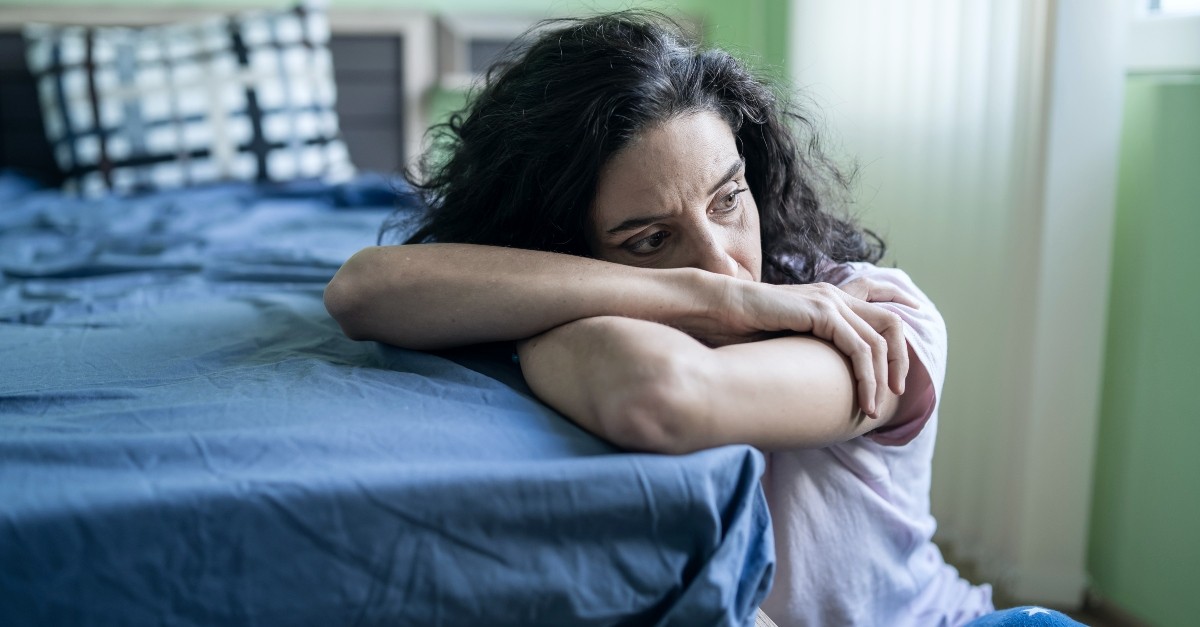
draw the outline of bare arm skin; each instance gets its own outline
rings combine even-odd
[[[855,407],[854,380],[848,360],[830,344],[809,336],[798,335],[714,348],[707,347],[679,331],[650,322],[613,317],[579,320],[519,344],[522,369],[528,383],[541,399],[594,434],[626,448],[665,453],[684,453],[726,444],[747,443],[768,451],[820,447],[849,439],[885,425],[897,412],[903,398],[888,390],[874,419],[863,416]],[[919,365],[911,371],[915,377],[924,374]]]
[[[366,248],[355,255],[340,269],[325,291],[325,306],[350,338],[375,340],[417,350],[439,349],[485,342],[523,339],[577,319],[601,315],[621,315],[687,327],[700,327],[724,296],[719,282],[694,269],[646,270],[587,258],[529,250],[459,244],[422,244]]]
[[[620,316],[665,324],[714,347],[760,339],[776,332],[807,333],[830,342],[851,361],[861,409],[874,416],[888,391],[902,392],[908,368],[908,354],[900,320],[896,315],[827,284],[777,286],[753,282],[691,268],[644,269],[579,257],[545,252],[463,244],[424,244],[366,248],[344,264],[325,291],[325,305],[349,338],[374,340],[417,350],[445,348],[483,342],[525,339],[573,321],[599,316]],[[904,302],[904,297],[885,286],[871,284],[858,290],[863,298]]]

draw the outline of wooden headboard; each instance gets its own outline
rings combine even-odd
[[[332,36],[330,44],[338,93],[337,107],[342,132],[354,164],[361,169],[393,173],[400,170],[419,154],[423,134],[428,124],[427,98],[436,81],[436,21],[432,15],[414,11],[331,9],[329,13]],[[176,7],[49,7],[11,6],[0,7],[0,168],[19,168],[55,185],[62,179],[45,136],[34,80],[27,69],[21,27],[28,22],[65,23],[96,25],[144,25],[194,19],[212,15],[219,10]]]

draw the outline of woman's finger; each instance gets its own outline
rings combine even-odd
[[[813,313],[811,332],[817,337],[832,342],[836,348],[850,359],[855,380],[859,406],[866,415],[874,417],[877,411],[879,387],[886,386],[886,359],[877,359],[883,352],[878,334],[845,303],[845,296],[836,288],[827,284],[813,284],[819,295]]]
[[[850,359],[855,380],[859,407],[867,416],[875,417],[877,409],[876,400],[879,384],[874,353],[859,331],[847,319],[834,315],[836,330],[829,339],[844,354]]]
[[[900,316],[880,306],[860,301],[848,300],[850,307],[871,326],[873,330],[881,335],[886,342],[886,356],[888,380],[887,386],[898,395],[903,394],[905,382],[909,367],[909,359],[906,339],[904,335],[904,324]]]
[[[846,319],[855,329],[864,342],[870,347],[871,359],[875,383],[873,399],[875,411],[866,411],[872,417],[877,417],[877,410],[882,403],[889,386],[889,342],[871,323],[852,307],[850,303],[857,303],[860,307],[864,306],[873,307],[866,303],[846,298],[841,305],[846,309],[843,314]],[[875,313],[867,309],[864,313]]]
[[[903,395],[905,391],[907,375],[910,367],[910,362],[907,341],[903,331],[903,323],[897,315],[895,319],[896,333],[899,339],[894,342],[889,339],[888,344],[888,368],[891,389],[898,395]]]
[[[900,304],[916,309],[920,309],[920,304],[916,299],[890,284],[865,278],[859,278],[839,286],[842,291],[861,300],[874,303],[881,302],[892,302]]]

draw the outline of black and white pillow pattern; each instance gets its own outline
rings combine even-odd
[[[167,189],[228,180],[268,182],[307,178],[343,180],[354,172],[338,130],[327,18],[322,11],[301,5],[291,10],[252,12],[200,21],[141,28],[63,26],[35,24],[26,27],[28,64],[37,81],[47,135],[67,180],[65,189],[89,196]]]

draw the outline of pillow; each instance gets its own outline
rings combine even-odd
[[[65,189],[88,196],[158,190],[222,181],[278,182],[300,178],[343,180],[354,174],[334,110],[335,95],[327,18],[323,12],[305,5],[288,10],[250,12],[198,21],[139,28],[70,26],[34,24],[25,27],[28,64],[37,82],[47,136],[66,179]]]

